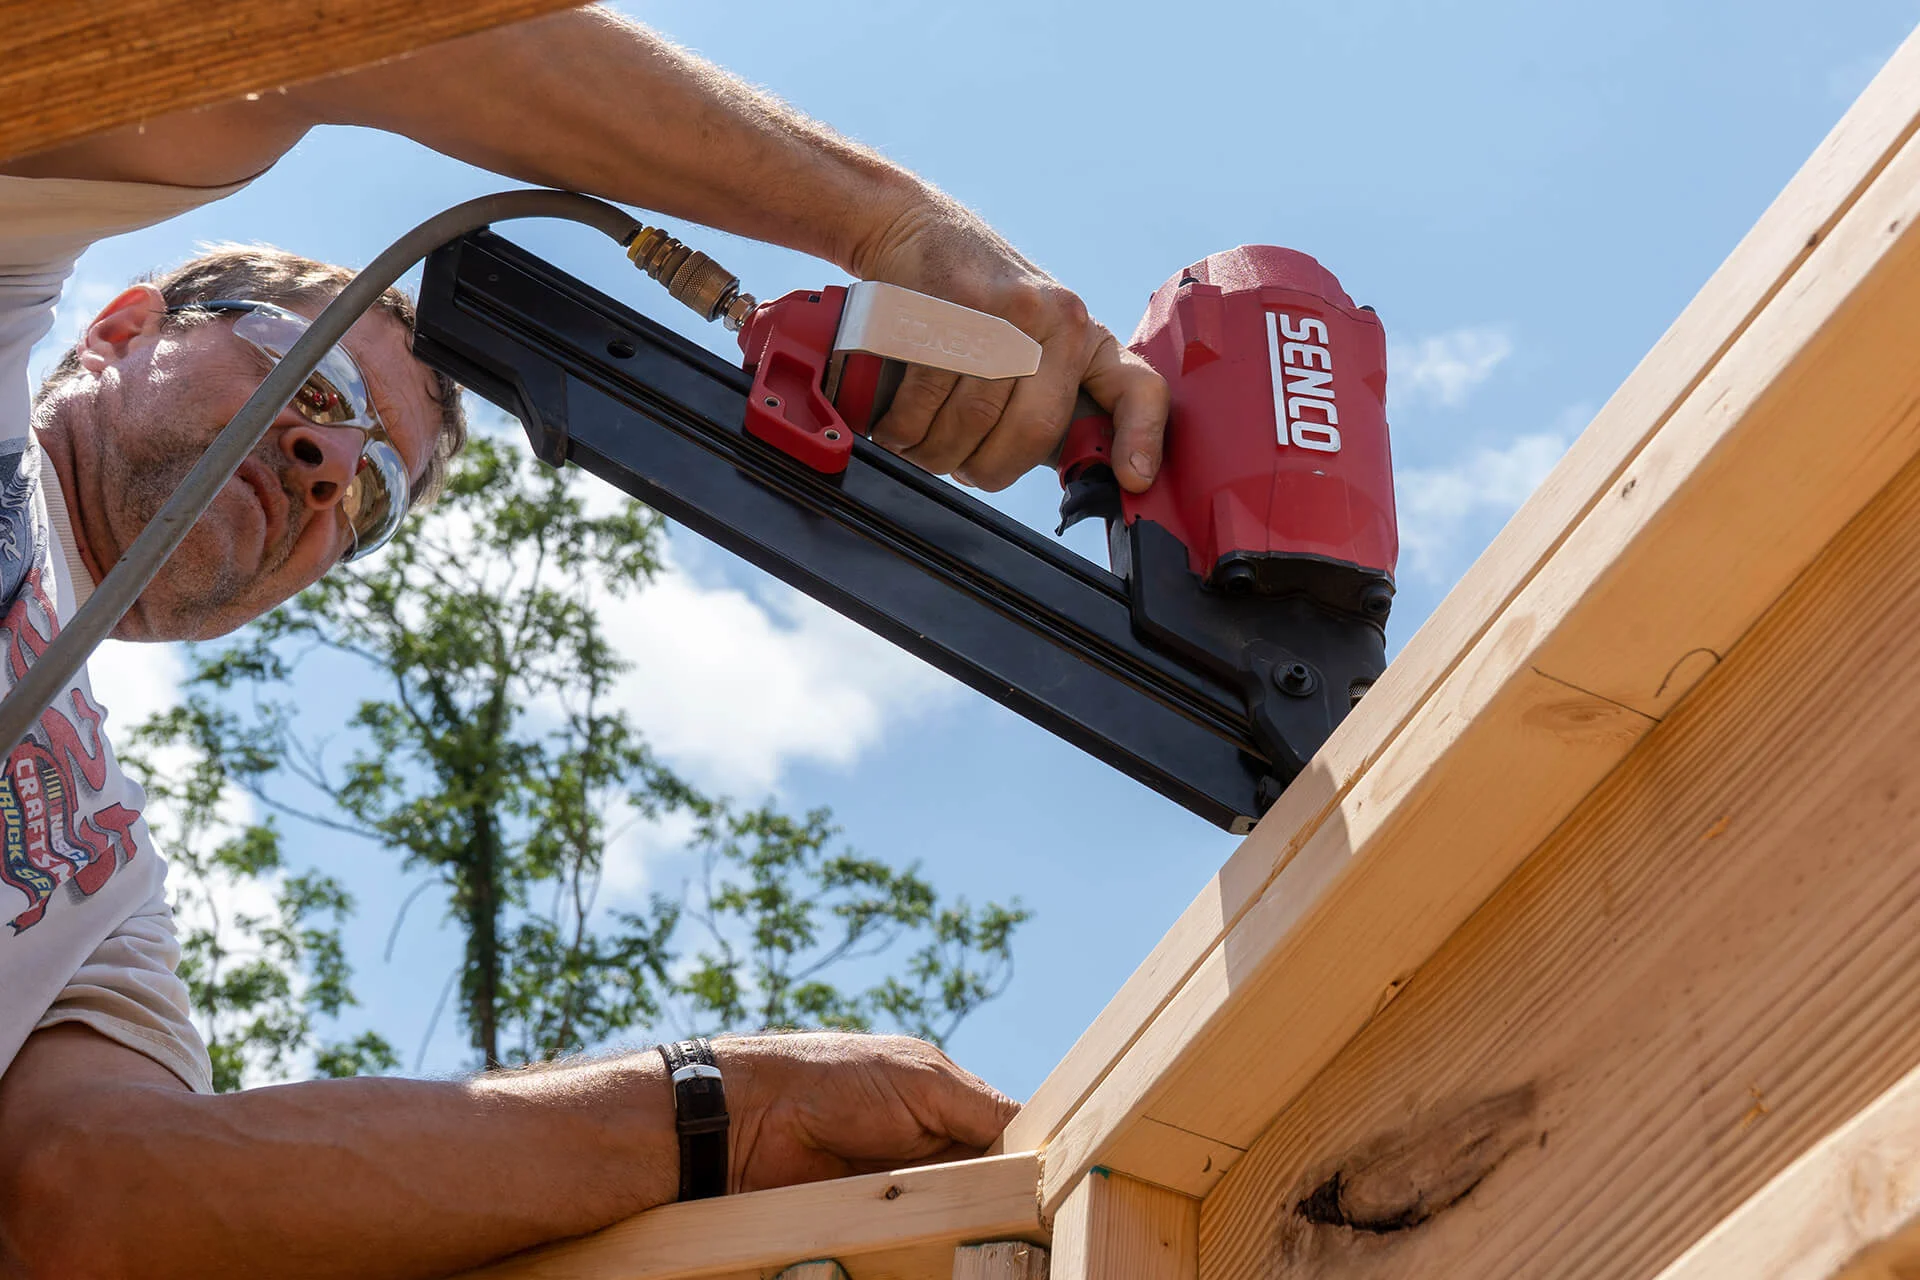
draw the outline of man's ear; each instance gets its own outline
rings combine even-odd
[[[150,340],[160,332],[167,305],[161,290],[149,283],[137,283],[124,290],[107,304],[90,323],[81,340],[79,357],[82,368],[96,373],[126,355],[131,348],[143,340]]]

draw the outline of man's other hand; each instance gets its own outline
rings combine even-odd
[[[1167,385],[1144,361],[1119,344],[1111,332],[1091,318],[1081,299],[1028,261],[968,210],[922,186],[910,206],[853,255],[854,274],[927,293],[1006,318],[1043,345],[1039,371],[1028,378],[988,381],[920,367],[909,369],[887,414],[874,426],[873,439],[926,469],[990,491],[1004,488],[1056,452],[1081,387],[1112,416],[1115,424],[1114,469],[1122,487],[1137,493],[1149,487],[1159,466],[1168,405]]]
[[[737,1192],[977,1156],[995,1140],[1018,1109],[1012,1101],[954,1063],[936,1047],[909,1037],[834,1033],[810,1033],[717,1040],[712,1048],[722,1072],[732,1121],[729,1190]]]

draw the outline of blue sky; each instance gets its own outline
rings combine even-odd
[[[969,6],[672,2],[625,10],[927,176],[982,213],[1125,336],[1155,285],[1189,261],[1242,242],[1278,243],[1315,254],[1384,319],[1405,554],[1391,640],[1399,648],[1920,18],[1920,3],[1859,0],[1814,11],[1787,3],[1623,3],[1595,9],[1491,2],[1084,4],[979,0]],[[1227,836],[683,534],[670,573],[633,617],[633,709],[671,760],[714,788],[833,808],[856,847],[921,862],[941,888],[979,900],[1018,894],[1037,916],[1020,937],[1014,987],[955,1037],[954,1055],[1017,1097],[1029,1093],[1232,848]],[[161,227],[99,245],[81,261],[57,337],[131,275],[190,255],[197,240],[262,240],[357,266],[421,216],[503,182],[400,140],[356,130],[320,130],[243,194]],[[351,936],[364,1012],[412,1060],[458,948],[429,894],[400,931],[391,963],[380,958],[394,909],[410,887],[387,854],[291,829],[296,855],[342,873],[362,902]],[[507,234],[673,324],[682,321],[586,231],[522,223]],[[174,658],[121,645],[100,660],[95,682],[122,727],[166,695]],[[699,240],[762,297],[839,278],[831,268],[787,252],[707,234]],[[673,886],[658,838],[612,851],[611,893]],[[996,499],[1019,518],[1050,529],[1057,490],[1043,473]],[[454,1071],[467,1053],[449,1017],[425,1046],[426,1071]]]

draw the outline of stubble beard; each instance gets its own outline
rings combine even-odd
[[[247,620],[228,616],[257,579],[266,579],[289,560],[301,529],[301,504],[289,493],[287,526],[276,545],[265,546],[257,574],[240,571],[218,537],[205,527],[205,514],[178,546],[140,597],[139,607],[158,639],[201,637],[214,622],[222,633]],[[160,423],[150,420],[131,436],[135,448],[116,452],[108,469],[106,493],[117,491],[125,527],[144,530],[179,487],[211,442],[205,424],[172,415]],[[278,482],[283,472],[277,446],[268,439],[251,454]]]

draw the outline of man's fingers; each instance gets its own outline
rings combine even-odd
[[[944,402],[934,414],[928,431],[917,445],[901,451],[903,457],[936,474],[952,473],[965,462],[1001,419],[1009,397],[1013,392],[1013,380],[990,380],[962,377],[953,385]]]
[[[877,443],[897,453],[903,453],[918,446],[927,437],[935,417],[960,379],[958,374],[925,366],[911,365],[905,369],[888,411],[874,424],[870,437]]]
[[[1043,346],[1040,367],[1034,375],[1015,380],[997,426],[962,463],[960,470],[969,483],[990,491],[1004,489],[1049,456],[1069,424],[1084,362],[1081,345],[1056,342]]]
[[[1112,414],[1115,436],[1112,453],[1115,475],[1122,487],[1133,493],[1148,489],[1161,464],[1169,400],[1167,384],[1142,358],[1119,345],[1109,333],[1082,380],[1089,394]]]
[[[995,1142],[1019,1109],[1018,1105],[980,1078],[955,1064],[942,1053],[933,1074],[939,1079],[933,1095],[922,1102],[932,1104],[934,1123],[924,1125],[931,1131],[939,1133],[952,1143],[982,1150]]]

